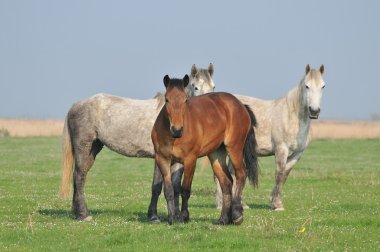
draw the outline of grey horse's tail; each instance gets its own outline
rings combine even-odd
[[[253,112],[249,106],[245,104],[245,108],[246,108],[251,120],[251,126],[245,142],[244,148],[243,153],[244,151],[244,159],[246,170],[246,172],[248,176],[250,181],[254,186],[256,188],[258,187],[258,183],[259,169],[256,150],[257,144],[254,128],[257,124],[255,116]]]
[[[64,125],[63,133],[62,138],[62,174],[59,195],[62,198],[67,198],[69,194],[70,190],[69,185],[70,187],[70,182],[72,178],[73,170],[73,151],[70,133],[68,126],[67,117],[66,117]]]

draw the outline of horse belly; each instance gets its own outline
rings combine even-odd
[[[202,157],[207,155],[212,152],[216,150],[222,145],[223,141],[218,141],[214,142],[210,142],[204,146],[203,145],[199,153],[198,157]]]
[[[120,139],[113,141],[109,141],[105,145],[112,150],[122,155],[130,157],[147,157],[154,158],[154,148],[152,143],[148,141],[135,141],[132,139]]]
[[[116,152],[125,156],[134,157],[154,157],[154,148],[151,139],[151,127],[147,126],[142,127],[133,123],[120,123],[114,122],[103,128],[99,133],[99,138],[105,146]]]

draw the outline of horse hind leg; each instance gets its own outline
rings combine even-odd
[[[243,189],[245,184],[246,177],[245,166],[243,160],[243,153],[242,149],[240,150],[237,148],[227,148],[227,150],[230,160],[231,164],[235,171],[236,183],[236,188],[234,194],[233,192],[232,209],[232,220],[234,224],[239,225],[243,222],[243,211],[242,202],[241,198]]]
[[[216,193],[215,201],[217,210],[218,209],[222,209],[223,203],[223,195],[221,187],[218,179],[215,175],[214,173],[214,181],[216,185],[216,190],[215,195]]]
[[[220,184],[217,178],[214,175],[214,181],[216,185],[216,205],[217,209],[221,209],[222,207],[222,193],[221,189]],[[232,177],[233,181],[232,194],[235,195],[236,193],[236,181],[235,172],[231,162],[228,162],[228,170],[230,173]],[[243,201],[243,198],[241,202],[243,209],[248,209],[250,208],[248,204]]]
[[[103,145],[99,140],[95,140],[91,143],[86,145],[84,144],[80,145],[76,144],[74,145],[75,159],[75,167],[73,175],[73,185],[74,189],[73,198],[72,210],[77,220],[83,220],[88,221],[92,219],[92,217],[90,214],[85,201],[84,190],[85,182],[87,174],[94,162],[96,156],[100,151],[102,149]],[[87,148],[83,146],[88,146]]]

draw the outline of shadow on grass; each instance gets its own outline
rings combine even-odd
[[[266,204],[248,204],[250,210],[251,209],[271,209],[270,205]],[[190,207],[199,208],[203,208],[216,209],[216,205],[214,204],[195,204],[190,206]]]
[[[41,209],[37,212],[41,215],[46,216],[50,216],[55,218],[68,217],[72,216],[71,212],[67,210],[61,209]]]
[[[148,219],[146,212],[138,211],[132,212],[132,213],[124,210],[106,209],[95,209],[91,210],[90,209],[90,213],[95,219],[102,215],[109,215],[113,217],[121,217],[125,221],[145,223],[152,223]],[[53,218],[63,218],[75,220],[74,216],[71,211],[64,209],[41,209],[37,212],[43,216],[49,216]],[[216,224],[218,215],[215,215],[215,219],[211,218],[199,217],[190,217],[190,222],[206,222],[212,224]],[[158,216],[162,224],[166,224],[168,219],[166,213],[158,213]],[[197,205],[193,207],[206,208],[215,208],[215,206],[211,204],[207,204],[203,205]],[[259,208],[256,204],[254,208]],[[262,205],[261,208],[265,208]],[[252,205],[249,206],[252,207]]]
[[[90,209],[90,215],[94,217],[95,219],[100,216],[103,215],[108,215],[113,217],[120,217],[124,219],[126,221],[131,221],[144,222],[148,223],[149,221],[146,212],[131,212],[121,209],[120,210],[116,209]],[[37,211],[39,212],[38,213],[43,216],[49,216],[53,218],[66,218],[75,220],[75,218],[73,214],[70,210],[62,209],[41,209]],[[164,214],[159,214],[159,218],[166,221],[168,217]]]
[[[249,208],[253,210],[258,209],[266,209],[271,210],[271,208],[269,204],[248,204]]]

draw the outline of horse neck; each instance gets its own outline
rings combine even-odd
[[[297,115],[298,119],[303,122],[307,124],[310,124],[310,119],[308,115],[308,110],[307,105],[306,98],[302,90],[303,86],[304,79],[302,79],[299,85],[289,91],[286,98],[288,107],[290,113],[288,114],[293,114]]]
[[[193,96],[191,90],[190,85],[187,85],[185,89],[185,90],[187,97],[189,97]]]

